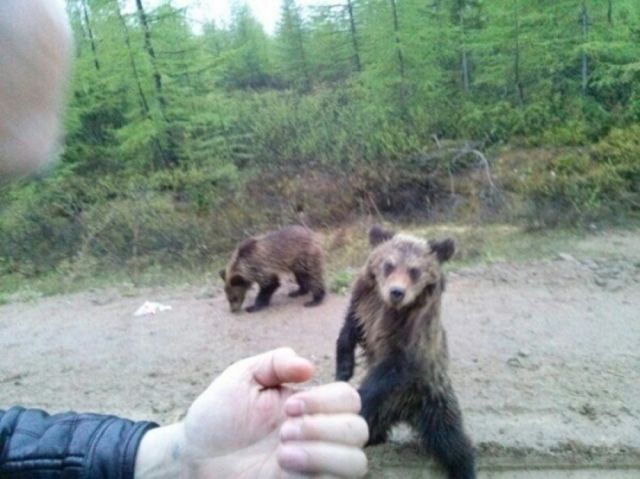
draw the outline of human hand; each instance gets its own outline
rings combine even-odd
[[[320,386],[304,391],[297,391],[283,384],[304,382],[311,378],[313,371],[311,363],[295,354],[291,349],[282,348],[237,362],[224,371],[192,405],[183,423],[153,430],[143,437],[136,463],[136,478],[188,477],[196,479],[223,478],[276,478],[327,475],[334,477],[361,477],[366,473],[367,461],[361,447],[367,442],[368,434],[366,423],[357,413],[360,407],[360,399],[356,391],[346,383],[334,383]]]

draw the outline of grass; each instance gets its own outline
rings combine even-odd
[[[596,232],[574,229],[557,229],[545,231],[527,231],[524,227],[502,224],[478,225],[450,224],[406,224],[401,226],[386,225],[391,228],[427,238],[438,238],[451,237],[456,240],[457,252],[448,269],[454,270],[473,265],[505,261],[519,262],[557,257],[559,253],[567,253],[579,259],[583,257],[628,257],[635,261],[640,261],[640,246],[638,225],[633,225],[625,230],[618,229]],[[162,266],[157,260],[153,265],[135,273],[125,269],[99,270],[91,265],[82,264],[65,267],[47,274],[29,278],[16,274],[0,275],[0,304],[13,302],[34,301],[44,296],[71,293],[90,289],[117,288],[123,295],[134,294],[138,288],[163,286],[176,287],[198,284],[210,287],[221,286],[217,271],[227,258],[213,258],[209,264],[202,265],[195,269]],[[367,236],[368,225],[361,221],[336,229],[321,231],[327,253],[326,272],[329,289],[336,294],[346,294],[353,280],[364,263],[369,251]]]
[[[587,234],[583,231],[575,230],[555,230],[548,232],[529,232],[518,226],[500,224],[484,225],[460,225],[454,224],[420,225],[410,224],[402,226],[387,224],[387,228],[408,233],[428,239],[452,237],[456,241],[457,251],[451,266],[458,267],[474,264],[501,261],[521,261],[551,257],[559,252],[570,249],[571,243]],[[367,226],[358,225],[341,234],[344,238],[341,245],[333,250],[329,247],[327,270],[334,275],[343,275],[344,268],[358,268],[365,262],[369,249],[367,242]]]
[[[336,272],[331,276],[329,288],[330,288],[331,292],[338,294],[345,294],[348,292],[351,285],[356,275],[356,271],[352,268],[346,268]]]
[[[469,266],[506,261],[519,262],[555,258],[561,253],[569,254],[577,259],[591,257],[596,258],[623,257],[640,258],[640,225],[632,224],[626,229],[601,230],[591,231],[580,229],[559,229],[530,231],[526,227],[506,224],[471,225],[467,224],[411,224],[399,225],[385,224],[387,228],[402,231],[428,239],[439,239],[451,237],[456,241],[457,251],[448,268],[453,270]],[[325,233],[328,240],[328,256],[327,267],[334,291],[340,292],[349,275],[354,276],[365,261],[369,250],[367,239],[368,226],[356,223],[343,231]],[[332,235],[341,237],[340,245],[332,251],[331,247]]]
[[[66,271],[54,271],[47,274],[28,278],[18,274],[0,276],[0,305],[12,302],[27,302],[34,301],[44,296],[60,294],[68,294],[85,290],[115,288],[124,296],[135,294],[137,289],[149,287],[160,287],[164,286],[177,287],[193,284],[214,285],[218,283],[218,268],[214,267],[197,270],[181,268],[172,268],[157,265],[147,268],[137,273],[121,269],[93,271],[90,275],[75,275]]]
[[[438,238],[451,237],[456,240],[457,252],[452,262],[452,268],[504,261],[525,261],[552,257],[561,252],[571,252],[571,244],[584,236],[585,232],[576,230],[556,230],[544,232],[528,232],[522,227],[498,224],[494,225],[471,226],[467,225],[439,225],[435,226],[410,228],[409,230],[414,234],[428,238]]]

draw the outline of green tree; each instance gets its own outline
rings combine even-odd
[[[261,25],[253,16],[247,4],[234,4],[230,28],[230,48],[225,53],[225,81],[228,86],[234,88],[247,89],[264,88],[269,86],[272,81],[272,69],[270,55],[270,42]]]
[[[281,10],[280,18],[277,29],[276,36],[279,70],[280,74],[286,81],[302,90],[308,90],[312,85],[306,39],[307,35],[300,11],[294,0],[283,0]]]
[[[315,8],[309,20],[308,33],[308,54],[311,76],[319,82],[335,83],[344,81],[351,77],[353,73],[360,71],[361,67],[359,56],[355,53],[346,8],[342,5],[332,5]]]

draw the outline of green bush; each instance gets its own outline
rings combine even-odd
[[[541,133],[541,144],[545,145],[568,146],[580,146],[588,143],[587,130],[588,130],[587,126],[583,121],[577,120],[570,120],[563,124],[555,126]]]
[[[350,268],[346,268],[339,271],[334,274],[332,278],[330,286],[330,290],[334,293],[339,294],[346,294],[351,286],[356,275],[354,271]]]
[[[617,128],[612,130],[606,137],[593,147],[592,156],[597,162],[609,165],[623,181],[623,189],[619,192],[622,204],[629,208],[636,209],[640,208],[640,125],[634,125],[626,129]]]
[[[0,257],[4,259],[0,264],[0,273],[17,273],[27,276],[34,276],[50,270],[60,261],[73,255],[82,234],[82,227],[77,218],[83,200],[77,190],[62,177],[32,182],[24,186],[18,185],[2,195],[2,207],[0,211]]]
[[[635,126],[625,129],[615,129],[594,146],[571,153],[560,154],[547,161],[535,165],[530,174],[525,177],[521,185],[521,192],[531,201],[534,209],[531,213],[544,223],[549,223],[586,221],[601,218],[614,219],[637,213],[640,209],[640,127]]]

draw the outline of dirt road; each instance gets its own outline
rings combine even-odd
[[[462,269],[450,274],[444,308],[444,322],[448,331],[452,361],[451,373],[465,416],[468,429],[478,447],[486,477],[552,477],[551,473],[527,476],[507,473],[523,466],[544,467],[586,464],[590,467],[621,466],[617,474],[565,476],[561,477],[640,477],[640,393],[640,235],[602,238],[603,254],[563,254],[547,260],[524,263],[501,263]],[[30,303],[15,303],[0,307],[0,409],[16,403],[59,411],[68,409],[100,411],[166,422],[179,418],[193,399],[218,372],[237,359],[282,345],[289,345],[318,364],[317,383],[333,379],[334,346],[348,298],[331,295],[322,306],[310,310],[286,296],[286,288],[275,296],[272,308],[256,314],[231,315],[221,292],[199,286],[180,289],[139,290],[134,296],[124,296],[113,290],[46,298]],[[390,445],[374,449],[372,477],[428,477],[422,473],[393,475],[392,468],[421,464],[410,448]],[[173,309],[155,316],[133,317],[132,313],[147,299],[171,305]],[[402,441],[407,435],[401,431],[395,436]]]

